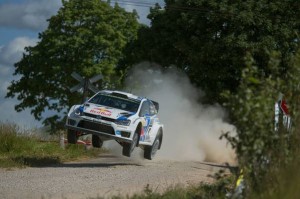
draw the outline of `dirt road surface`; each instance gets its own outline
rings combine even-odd
[[[182,161],[156,160],[152,161],[140,159],[134,159],[107,154],[99,155],[99,158],[77,162],[71,162],[58,165],[43,167],[33,167],[21,169],[12,169],[10,170],[0,169],[0,198],[6,199],[21,198],[55,199],[68,198],[79,198],[100,197],[109,198],[116,195],[120,195],[124,196],[142,192],[147,185],[153,190],[162,191],[169,187],[177,185],[185,186],[197,184],[201,182],[213,182],[212,178],[207,175],[212,174],[223,168],[217,165],[200,162]]]

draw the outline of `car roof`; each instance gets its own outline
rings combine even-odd
[[[157,102],[144,97],[140,97],[136,95],[134,95],[130,93],[122,91],[118,91],[114,90],[115,91],[109,90],[103,90],[97,93],[105,93],[110,95],[114,95],[119,97],[124,98],[132,99],[141,103],[142,102],[147,100],[148,101],[154,105],[158,112],[159,108],[159,103]]]
[[[100,93],[115,94],[120,94],[118,95],[126,97],[128,98],[138,100],[140,101],[147,98],[137,96],[137,95],[132,94],[127,92],[114,90],[104,90],[99,92]]]

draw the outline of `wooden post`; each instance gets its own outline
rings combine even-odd
[[[64,131],[60,130],[59,133],[60,147],[63,149],[65,149],[64,135]]]
[[[89,79],[87,78],[85,78],[84,83],[83,89],[83,93],[82,104],[85,103],[86,100],[88,96],[89,81]]]

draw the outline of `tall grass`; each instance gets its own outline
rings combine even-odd
[[[254,199],[283,199],[281,198],[288,199],[293,199],[300,198],[300,174],[299,170],[300,160],[300,117],[294,124],[294,130],[290,136],[290,143],[288,156],[285,156],[279,161],[284,163],[275,162],[271,164],[271,168],[263,182],[264,187],[264,191],[261,193],[257,193],[255,192],[248,197]],[[280,148],[280,150],[284,150],[284,148]],[[280,166],[278,169],[278,164]]]
[[[21,130],[17,125],[9,123],[4,123],[0,122],[0,167],[8,168],[11,167],[34,166],[40,166],[52,164],[58,164],[66,161],[79,159],[89,157],[96,157],[100,153],[106,151],[102,149],[97,149],[85,150],[85,146],[81,145],[67,145],[65,150],[60,147],[57,138],[57,142],[49,141],[42,141],[36,136],[29,131]]]
[[[8,124],[0,123],[0,154],[2,155],[15,154],[19,154],[30,149],[33,143],[33,139],[29,139],[31,138],[24,135],[20,130],[18,126],[14,124]]]

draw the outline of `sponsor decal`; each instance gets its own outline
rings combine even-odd
[[[124,116],[121,116],[117,118],[117,120],[124,121],[124,120],[128,120],[128,118]]]
[[[135,114],[136,113],[129,113],[125,112],[123,113],[119,113],[117,116],[118,120],[120,118],[126,118],[126,119],[131,116]]]
[[[150,118],[150,117],[146,117],[143,124],[144,130],[147,134],[150,126],[151,119]]]
[[[140,141],[144,141],[145,139],[145,135],[144,128],[141,129]]]
[[[104,108],[92,108],[94,109],[90,110],[90,113],[99,114],[100,115],[107,116],[111,116],[112,112]]]
[[[140,137],[140,141],[144,141],[149,138],[149,132],[151,128],[150,129],[151,118],[147,116],[148,117],[145,117],[141,119],[142,125],[141,133]]]
[[[146,126],[146,122],[145,118],[141,118],[141,122],[143,127]]]

